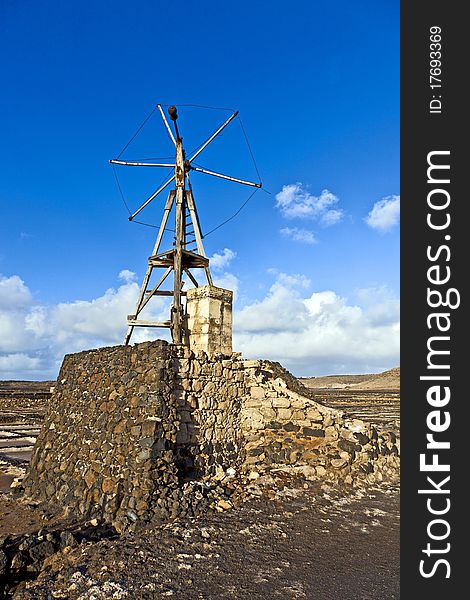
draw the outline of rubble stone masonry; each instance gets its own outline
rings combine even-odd
[[[186,507],[229,468],[244,471],[290,464],[311,478],[340,480],[353,485],[397,477],[399,465],[399,440],[395,431],[381,431],[361,421],[345,419],[340,412],[317,403],[302,395],[302,385],[277,363],[260,360],[245,360],[239,355],[205,354],[159,340],[128,346],[119,346],[82,352],[65,357],[42,430],[36,442],[29,471],[24,482],[26,493],[38,500],[57,503],[78,516],[97,514],[122,529],[143,518],[176,516],[182,507]]]

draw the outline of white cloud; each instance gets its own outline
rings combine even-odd
[[[269,271],[276,276],[276,280],[271,289],[276,289],[280,286],[283,286],[295,288],[302,288],[307,289],[311,284],[310,279],[305,276],[301,274],[296,274],[290,275],[273,269]]]
[[[306,297],[301,292],[298,278],[293,279],[281,274],[271,287],[265,298],[234,312],[234,347],[250,357],[267,358],[278,361],[298,375],[314,375],[338,373],[354,373],[379,371],[399,364],[399,301],[383,288],[378,302],[374,303],[372,289],[362,292],[363,303],[354,304],[330,290],[314,292]]]
[[[397,365],[399,360],[399,303],[390,291],[383,287],[357,290],[354,302],[342,297],[331,290],[311,291],[311,281],[301,274],[286,274],[270,270],[274,280],[265,297],[234,310],[234,349],[243,352],[244,356],[277,360],[298,375],[369,372],[381,370]],[[0,307],[0,379],[51,379],[56,377],[64,354],[101,346],[121,344],[126,330],[126,315],[133,312],[139,288],[127,270],[118,289],[111,288],[98,298],[48,306],[35,303],[29,290],[20,277],[0,278],[2,303]],[[160,297],[152,299],[141,318],[159,320],[166,319],[170,299]],[[159,337],[168,339],[168,331],[136,328],[133,343]],[[214,284],[237,291],[240,283],[232,273],[221,273]]]
[[[213,276],[214,285],[226,289],[233,291],[235,301],[237,300],[239,284],[238,278],[232,273],[224,271],[236,256],[236,252],[228,248],[226,248],[220,253],[214,253],[209,259],[209,264],[211,271],[215,272]]]
[[[340,209],[332,209],[327,211],[321,216],[320,221],[321,224],[326,227],[334,225],[342,219],[343,215],[343,211]]]
[[[370,324],[374,325],[376,324],[381,326],[389,324],[398,323],[400,316],[399,303],[398,299],[393,296],[386,286],[377,287],[364,288],[356,292],[357,299],[366,310],[367,317]]]
[[[121,280],[127,283],[131,282],[136,281],[136,274],[128,269],[123,269],[125,270],[121,270],[118,276]]]
[[[4,277],[0,275],[0,357],[2,353],[21,352],[35,346],[35,336],[29,331],[27,318],[30,310],[33,304],[33,298],[31,293],[21,278],[15,275],[10,277]]]
[[[400,196],[393,195],[380,199],[382,200],[376,202],[371,210],[365,219],[366,223],[372,228],[382,232],[388,231],[399,223],[400,215]]]
[[[17,378],[33,379],[38,378],[55,378],[64,354],[95,347],[120,344],[123,340],[126,329],[126,315],[133,313],[139,289],[138,283],[132,281],[133,273],[124,269],[119,276],[124,282],[116,289],[110,288],[101,296],[92,300],[81,300],[49,306],[35,304],[28,288],[18,276],[0,278],[0,296],[2,300],[0,307],[0,379]],[[143,319],[156,320],[167,319],[167,311],[168,301],[165,297],[154,298],[141,314]],[[137,328],[132,341],[141,341],[154,337],[165,337],[160,330],[150,332]]]
[[[295,227],[293,228],[286,227],[280,230],[280,232],[284,237],[289,238],[293,240],[298,242],[312,245],[318,243],[312,231]]]
[[[330,226],[335,224],[340,221],[343,215],[343,210],[336,208],[332,208],[339,202],[339,198],[325,188],[319,196],[314,196],[304,188],[303,183],[296,183],[283,186],[282,190],[276,195],[276,206],[280,211],[283,216],[289,219],[298,218],[305,218],[319,221],[322,226]]]
[[[23,372],[40,374],[42,365],[39,357],[32,357],[24,353],[17,353],[15,354],[10,354],[0,355],[0,373],[3,374]]]
[[[210,263],[210,268],[216,271],[225,269],[231,262],[236,256],[236,252],[235,252],[228,248],[225,248],[222,253],[214,253],[209,259]]]
[[[32,298],[31,293],[23,281],[16,275],[9,277],[0,276],[0,309],[5,310],[14,310],[18,307],[26,306],[31,302]]]
[[[246,306],[234,314],[234,326],[238,333],[252,335],[262,332],[271,337],[284,332],[294,333],[302,330],[308,314],[307,308],[303,303],[297,291],[299,287],[303,289],[309,285],[309,280],[303,276],[280,273],[264,299]]]

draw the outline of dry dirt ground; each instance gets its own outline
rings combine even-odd
[[[111,598],[150,599],[171,597],[180,600],[271,600],[275,598],[299,600],[391,600],[399,598],[399,496],[397,487],[384,485],[379,488],[346,490],[275,473],[261,476],[251,487],[244,501],[234,508],[223,512],[210,511],[196,519],[178,520],[162,525],[150,524],[133,533],[97,542],[86,542],[58,553],[47,559],[45,568],[36,580],[22,583],[9,597],[17,599],[52,599],[89,600]]]
[[[9,583],[4,584],[3,597],[34,600],[61,598],[73,600],[174,598],[180,600],[272,600],[276,598],[298,600],[393,600],[399,598],[399,488],[390,484],[356,490],[327,486],[273,470],[248,483],[234,508],[220,512],[209,510],[197,519],[179,520],[162,525],[149,523],[135,532],[96,542],[87,541],[68,547],[46,559],[43,571],[5,591]],[[24,454],[15,459],[7,454],[28,452],[32,430],[39,426],[42,419],[41,403],[36,401],[28,406],[7,402],[0,406],[0,429],[4,432],[3,469],[10,472],[6,491],[14,474],[23,472],[27,464]],[[72,523],[33,505],[0,491],[0,538],[35,532],[44,528],[46,532],[60,530]],[[359,395],[344,389],[345,396],[326,394],[325,404],[342,402],[353,415],[367,410],[372,420],[384,413],[384,406],[397,413],[398,392],[379,394],[369,388]],[[320,386],[311,393],[325,395]]]
[[[42,423],[50,393],[50,389],[54,382],[0,381],[0,491],[7,491],[15,478],[24,474],[25,469],[29,462],[34,444]]]
[[[314,400],[331,407],[341,410],[350,417],[357,418],[373,423],[378,426],[394,429],[399,429],[400,425],[400,368],[395,368],[379,374],[365,375],[341,375],[312,378],[300,378],[300,382],[306,387],[306,394]]]

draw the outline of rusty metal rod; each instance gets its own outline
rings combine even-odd
[[[163,110],[160,104],[157,104],[157,107],[159,110],[170,137],[176,147],[176,141],[175,139],[172,131],[167,120]]]
[[[129,216],[129,220],[132,221],[137,214],[138,214],[164,189],[176,178],[176,175],[173,175],[170,179],[161,186],[142,204],[133,214]]]
[[[121,165],[128,166],[140,166],[157,167],[174,168],[176,164],[156,163],[137,162],[131,161],[125,161],[116,159],[112,159],[108,161],[111,164]]]
[[[221,132],[238,114],[240,112],[237,110],[218,128],[196,152],[189,159],[189,163],[196,158]]]
[[[195,167],[191,165],[191,170],[204,173],[210,175],[224,179],[254,187],[260,188],[263,186],[259,183],[256,183],[245,180],[240,179],[230,176],[219,173],[203,168],[199,167]]]

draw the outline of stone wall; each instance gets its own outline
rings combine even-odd
[[[178,471],[173,452],[179,426],[175,399],[172,394],[173,386],[171,360],[165,343],[157,342],[153,344],[141,344],[131,348],[124,346],[103,349],[66,356],[49,407],[45,422],[36,443],[25,485],[27,491],[39,499],[59,503],[73,512],[84,515],[96,510],[106,519],[120,517],[128,512],[131,518],[145,515],[149,509],[149,497],[157,504],[164,489],[168,494],[179,487]]]
[[[239,355],[207,354],[159,341],[89,351],[65,357],[45,422],[35,446],[29,473],[24,483],[26,492],[37,499],[57,503],[80,515],[97,514],[123,528],[139,519],[176,515],[182,510],[191,511],[210,486],[211,479],[218,479],[227,469],[248,470],[272,466],[291,465],[312,477],[339,479],[351,484],[363,477],[372,482],[397,473],[399,447],[395,432],[381,432],[361,421],[344,419],[340,412],[321,405],[303,396],[301,384],[276,362],[243,360]]]
[[[268,361],[243,361],[248,374],[249,392],[242,402],[241,421],[244,441],[245,465],[258,468],[263,465],[292,465],[304,474],[318,479],[341,480],[348,484],[356,483],[359,478],[366,478],[369,483],[380,482],[384,478],[394,478],[398,476],[399,462],[399,440],[396,431],[380,431],[374,426],[357,419],[346,419],[340,411],[322,405],[301,394],[302,385],[279,365]]]

